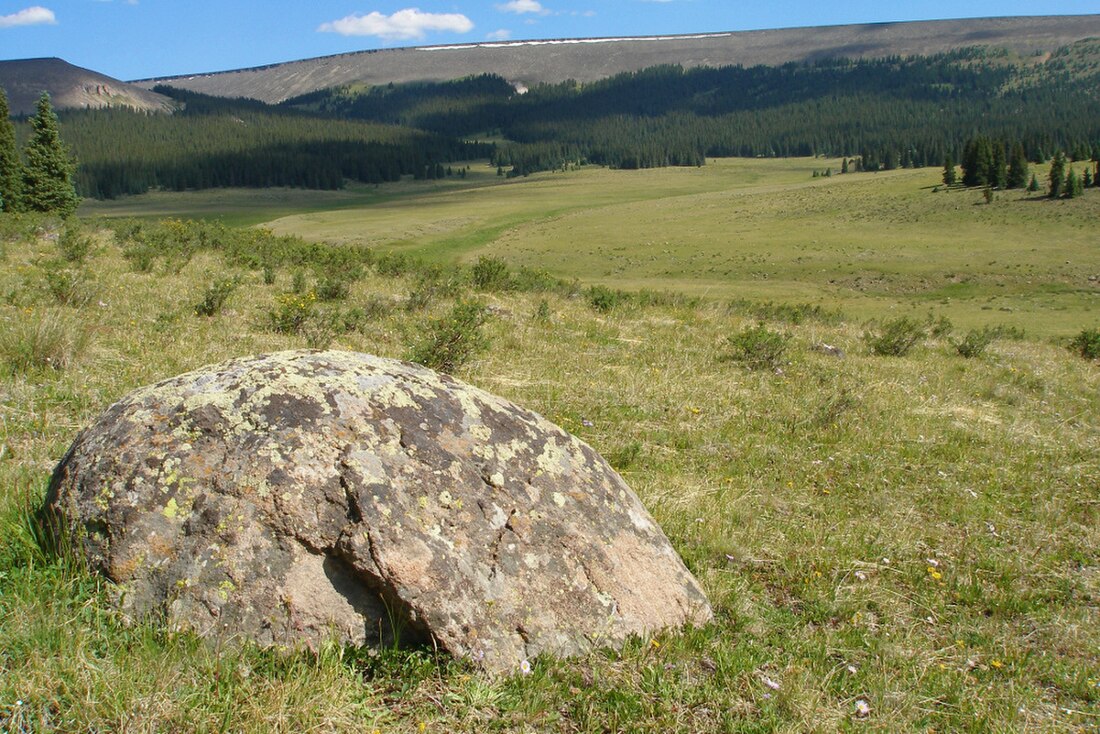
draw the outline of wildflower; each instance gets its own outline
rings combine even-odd
[[[527,659],[523,659],[520,664],[520,672],[524,675],[530,675],[532,671],[532,668],[530,663]]]
[[[997,659],[995,659],[990,662],[991,667],[995,669],[999,669],[1003,667],[1003,662]]]
[[[856,576],[856,578],[862,581],[865,581],[867,577],[865,573],[863,571],[857,570],[854,575]]]
[[[933,568],[937,568],[939,565],[938,559],[930,558],[926,560],[927,565]]]
[[[650,645],[651,643],[652,648],[656,649],[660,649],[661,644],[658,640],[654,639],[652,639]]]
[[[858,672],[858,668],[854,665],[849,664],[847,667],[848,672],[852,674],[856,674]]]
[[[766,686],[772,690],[779,690],[781,685],[777,682],[766,676],[762,680],[765,686]]]
[[[855,710],[857,715],[861,717],[867,717],[871,712],[871,708],[867,701],[860,699],[855,702]]]
[[[582,419],[582,425],[586,427],[590,427],[594,426],[594,423],[590,420],[586,418]]]

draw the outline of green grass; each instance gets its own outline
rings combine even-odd
[[[929,171],[809,181],[812,162],[749,161],[698,170],[556,174],[474,190],[410,191],[381,206],[402,251],[414,252],[506,219],[519,221],[487,244],[447,252],[471,263],[486,252],[529,265],[515,241],[610,207],[623,229],[636,217],[680,216],[661,194],[678,190],[683,212],[730,210],[726,227],[782,234],[752,207],[790,219],[792,231],[840,216],[829,237],[908,242],[892,254],[898,283],[966,259],[928,241],[963,241],[940,225],[977,217],[967,231],[993,247],[987,228],[1056,227],[1059,235],[1017,244],[966,266],[975,279],[950,297],[980,305],[1018,257],[1037,274],[1027,297],[1004,295],[1002,303],[1041,303],[1036,319],[1065,319],[1066,328],[1026,324],[1028,339],[999,338],[973,359],[960,357],[949,334],[925,339],[904,357],[875,357],[863,340],[862,302],[924,318],[929,303],[876,282],[873,293],[819,300],[848,308],[849,320],[808,306],[820,283],[722,293],[710,300],[616,298],[612,308],[598,311],[578,289],[475,294],[493,314],[483,328],[490,346],[460,371],[460,377],[546,415],[607,455],[645,502],[709,594],[718,616],[706,629],[667,633],[573,660],[539,659],[530,676],[492,678],[423,650],[374,652],[338,648],[288,655],[245,647],[209,646],[151,622],[131,625],[111,610],[109,586],[71,561],[51,559],[38,550],[30,517],[42,499],[50,472],[78,431],[115,400],[141,385],[230,357],[307,345],[309,333],[279,333],[267,323],[298,266],[282,266],[265,286],[262,271],[229,266],[217,250],[198,250],[186,261],[158,259],[138,273],[107,232],[98,232],[81,269],[95,285],[94,299],[60,307],[44,281],[58,245],[46,236],[7,240],[0,275],[0,342],[26,345],[28,317],[60,318],[88,339],[57,368],[0,371],[0,730],[291,731],[1044,731],[1088,730],[1100,720],[1100,504],[1100,366],[1047,336],[1097,327],[1096,312],[1064,312],[1063,280],[1086,268],[1089,199],[1038,204],[999,198],[991,207],[973,206],[968,193],[934,194],[917,186]],[[472,275],[465,269],[419,311],[400,306],[423,283],[417,272],[382,276],[369,267],[342,301],[315,305],[328,315],[362,311],[350,328],[332,326],[332,346],[397,357],[407,355],[427,326],[472,294]],[[760,322],[789,336],[780,370],[752,370],[730,358],[730,337]],[[238,277],[241,285],[212,317],[193,314],[211,282]],[[968,319],[996,325],[1017,313],[950,308],[936,301],[963,335]],[[790,236],[767,253],[793,272],[812,273]],[[716,223],[681,217],[682,242],[705,243],[696,230],[721,231]],[[593,272],[608,286],[689,283],[688,277],[617,279]],[[596,234],[574,234],[577,249],[596,252],[617,232],[608,226]],[[433,212],[467,213],[472,223],[426,232]],[[542,261],[567,276],[575,271],[563,243]],[[352,228],[351,210],[317,217]],[[545,195],[556,219],[540,221],[537,202]],[[843,360],[814,348],[823,343],[843,349]],[[728,177],[720,192],[701,191],[716,177]],[[668,187],[646,199],[645,180]],[[769,197],[794,197],[786,210]]]
[[[271,223],[277,232],[407,252],[438,262],[472,262],[481,255],[499,256],[513,265],[547,269],[557,275],[629,289],[671,290],[710,297],[810,302],[865,318],[935,310],[966,328],[1001,323],[1041,335],[1067,335],[1100,305],[1100,289],[1087,278],[1094,274],[1094,223],[1100,214],[1100,193],[1076,200],[1053,202],[1019,192],[998,193],[990,206],[979,191],[932,192],[941,172],[933,168],[812,179],[812,171],[829,163],[839,171],[839,160],[717,160],[702,168],[647,171],[582,170],[565,174],[542,174],[501,187],[416,193],[373,206],[282,217]]]

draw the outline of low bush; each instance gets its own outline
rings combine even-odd
[[[626,294],[621,291],[611,289],[601,285],[592,285],[585,293],[588,304],[596,311],[602,313],[609,313],[626,300]]]
[[[795,325],[810,321],[830,325],[839,324],[845,320],[845,316],[842,311],[835,309],[829,309],[817,304],[801,303],[793,303],[757,302],[741,299],[730,303],[729,308],[731,312],[742,314],[763,321],[775,321]]]
[[[727,358],[740,363],[752,370],[776,370],[781,367],[791,336],[787,334],[774,331],[761,324],[750,327],[746,327],[728,339],[732,351]]]
[[[267,313],[265,321],[268,328],[279,333],[296,334],[301,332],[307,322],[317,315],[316,295],[311,291],[303,294],[293,293],[285,293],[276,297],[275,307]]]
[[[85,233],[78,221],[74,218],[67,223],[58,238],[57,245],[60,252],[65,261],[76,264],[84,263],[91,250],[93,242],[91,237]]]
[[[898,317],[865,332],[864,338],[873,354],[881,356],[904,356],[915,346],[925,338],[925,330],[921,323],[907,317]]]
[[[240,283],[240,279],[236,277],[215,279],[206,289],[202,299],[194,308],[196,316],[211,317],[221,312],[230,295],[236,290]]]
[[[1070,348],[1082,357],[1091,360],[1100,360],[1100,328],[1094,328],[1083,330],[1072,339],[1070,343]]]
[[[93,289],[85,271],[77,268],[66,267],[65,262],[60,260],[50,260],[41,264],[47,289],[58,304],[77,308],[81,308],[91,301],[93,297]]]
[[[489,339],[481,330],[490,315],[484,305],[475,301],[459,301],[446,316],[431,321],[423,336],[409,352],[409,360],[439,371],[449,373],[466,364],[476,355],[489,347]]]
[[[970,329],[961,340],[952,340],[952,344],[959,355],[968,358],[974,358],[980,356],[990,344],[998,338],[998,330],[990,327],[983,327],[982,329]]]
[[[500,258],[489,256],[481,256],[471,269],[471,277],[474,288],[480,291],[499,291],[508,290],[512,287],[510,271],[506,262]]]

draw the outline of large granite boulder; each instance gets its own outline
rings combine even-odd
[[[76,534],[92,566],[118,584],[120,605],[132,615],[164,614],[171,624],[207,635],[233,635],[267,645],[315,644],[326,636],[357,645],[433,638],[441,648],[493,670],[509,670],[539,653],[570,655],[621,642],[625,637],[708,620],[712,614],[704,593],[633,492],[592,448],[531,411],[418,365],[347,352],[292,351],[230,361],[140,389],[111,407],[78,437],[55,471],[46,505],[47,514]]]

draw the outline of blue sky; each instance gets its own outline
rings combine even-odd
[[[124,80],[238,68],[358,50],[418,45],[480,42],[485,40],[596,37],[712,32],[836,24],[1012,15],[1060,15],[1097,13],[1097,0],[1060,0],[1048,2],[1013,0],[932,0],[900,2],[889,0],[836,2],[813,0],[419,0],[108,0],[0,0],[0,59],[53,56]]]

